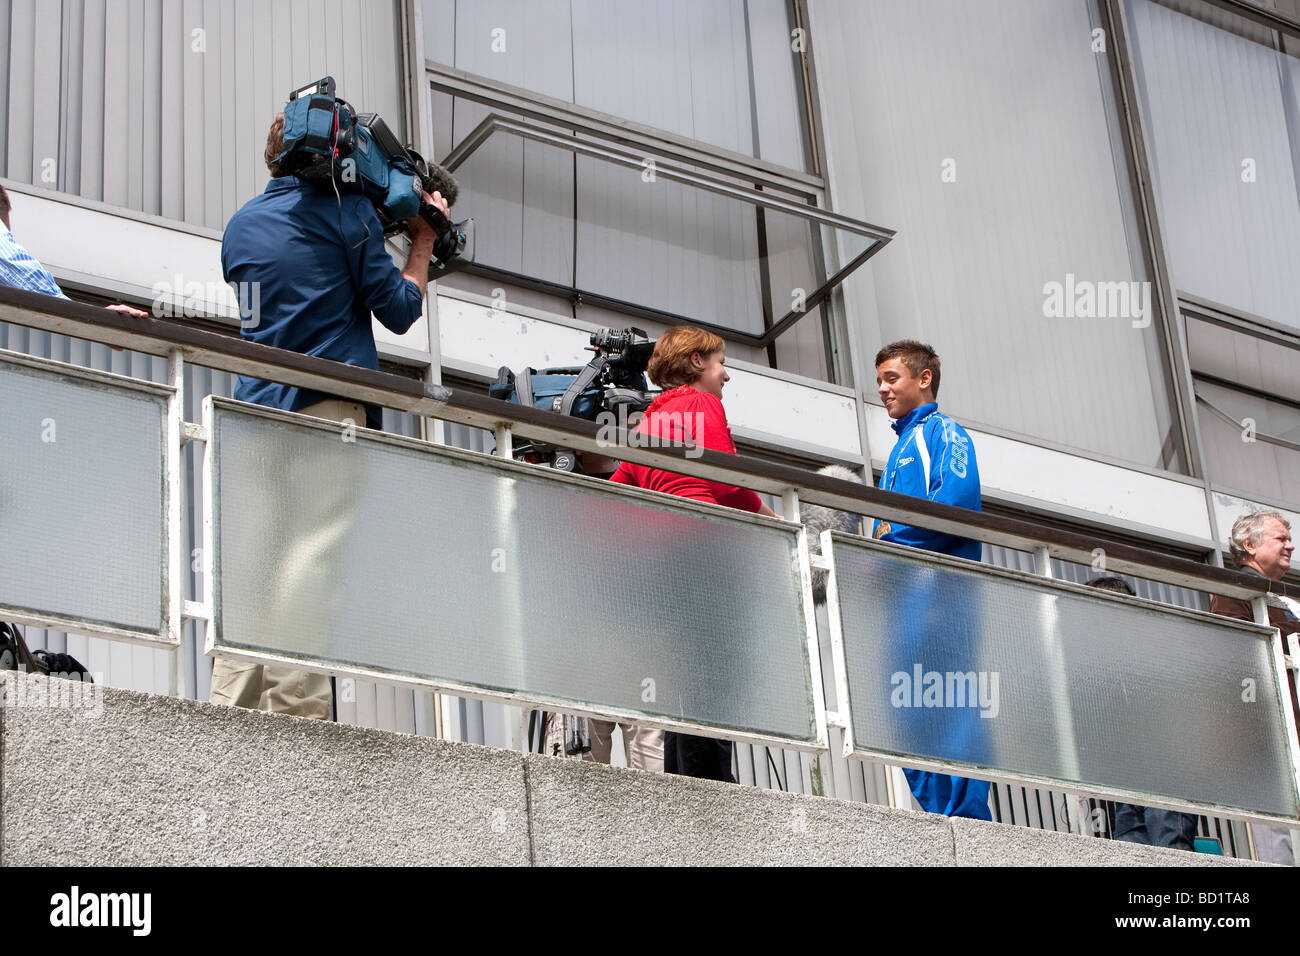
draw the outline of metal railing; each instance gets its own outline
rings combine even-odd
[[[185,422],[180,412],[183,365],[186,361],[234,373],[274,379],[287,384],[496,431],[504,451],[512,433],[577,449],[607,454],[612,450],[595,424],[505,403],[469,393],[262,346],[164,319],[142,319],[16,290],[0,289],[0,319],[169,358],[170,382],[168,445],[177,452],[168,458],[166,490],[167,517],[178,524],[183,500],[179,450],[188,441],[211,439],[202,425]],[[1258,578],[1035,523],[972,512],[830,478],[782,465],[683,447],[646,448],[623,444],[615,453],[626,460],[750,488],[783,497],[788,517],[795,518],[801,500],[1036,553],[1046,568],[1048,556],[1088,563],[1103,546],[1108,570],[1136,574],[1149,579],[1255,601],[1257,620],[1265,622],[1264,594],[1269,590],[1286,593],[1286,586],[1261,582]],[[178,535],[167,543],[172,586],[162,644],[175,648],[183,619],[211,620],[211,607],[183,600],[179,593],[183,555]],[[1079,785],[1074,792],[1132,796],[1130,790]],[[1259,819],[1278,819],[1277,815],[1227,807],[1228,815]],[[1294,725],[1288,729],[1292,776],[1296,762]],[[848,727],[845,714],[829,713],[831,726]],[[1042,779],[1010,774],[1004,778],[1040,784]],[[29,624],[68,623],[29,616]],[[1294,667],[1297,649],[1292,639],[1290,664]],[[139,634],[127,639],[151,640]]]

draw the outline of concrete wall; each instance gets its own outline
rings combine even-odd
[[[1041,831],[593,765],[421,737],[253,712],[140,693],[11,674],[4,683],[0,721],[0,865],[406,864],[419,865],[709,864],[990,865],[1203,865],[1236,861]]]

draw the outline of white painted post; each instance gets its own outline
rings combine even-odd
[[[782,508],[783,516],[786,520],[795,521],[800,521],[800,509],[798,493],[795,488],[788,488],[783,492],[782,499]]]
[[[1263,595],[1258,595],[1252,599],[1251,603],[1254,622],[1267,627],[1272,627],[1268,613],[1267,598]],[[1256,833],[1263,830],[1272,832],[1276,838],[1285,828],[1275,827],[1258,824],[1251,824],[1250,845],[1252,859],[1258,859]],[[1293,866],[1300,864],[1297,860],[1297,852],[1300,848],[1300,829],[1292,828],[1290,832],[1290,837]],[[1275,838],[1265,840],[1266,845],[1273,846],[1279,841]],[[1293,635],[1289,643],[1292,649],[1296,646]],[[1289,701],[1284,699],[1283,706],[1289,707]],[[1283,691],[1285,696],[1288,691],[1284,684]]]
[[[504,727],[506,735],[506,748],[526,751],[528,746],[526,727],[527,711],[523,708],[507,705],[504,709]],[[508,498],[502,501],[502,510],[500,531],[505,539],[514,542],[514,523],[518,516],[512,485],[505,492]],[[495,455],[510,461],[513,457],[512,429],[509,423],[498,423],[494,431],[496,442]],[[518,593],[514,592],[510,604],[517,633],[522,633],[524,625],[523,612]],[[506,561],[513,563],[520,559],[517,547],[511,546]]]
[[[513,452],[512,429],[509,423],[499,423],[496,427],[494,432],[496,443],[495,455],[512,460]]]
[[[179,349],[172,349],[168,355],[168,379],[173,391],[168,401],[166,469],[168,557],[167,561],[168,612],[167,637],[176,644],[171,650],[168,671],[168,695],[180,696],[184,689],[182,652],[185,560],[183,551],[184,497],[183,461],[184,447],[184,359]]]
[[[1077,834],[1084,834],[1084,821],[1088,818],[1087,799],[1077,793],[1064,793],[1063,798],[1070,823],[1070,831]],[[1035,573],[1050,579],[1054,577],[1052,570],[1050,550],[1046,545],[1035,549]],[[1066,704],[1064,680],[1059,682],[1057,698],[1058,707]]]

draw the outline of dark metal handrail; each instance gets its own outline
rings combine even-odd
[[[640,447],[628,444],[620,429],[618,446],[612,447],[595,423],[489,398],[463,389],[448,388],[255,343],[169,319],[143,318],[12,288],[0,287],[0,320],[159,356],[178,351],[186,361],[228,372],[267,379],[425,416],[490,429],[505,425],[524,437],[777,495],[794,490],[800,500],[1024,551],[1047,550],[1051,557],[1090,565],[1099,547],[1103,549],[1108,570],[1227,596],[1250,599],[1269,592],[1300,598],[1300,588],[1146,549],[1029,521],[958,508],[821,475],[792,466],[683,446]]]

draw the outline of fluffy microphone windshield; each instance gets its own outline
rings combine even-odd
[[[426,182],[426,189],[431,194],[436,191],[441,193],[442,198],[446,201],[449,207],[455,204],[459,193],[459,185],[452,173],[440,165],[433,163],[428,163],[428,176]]]
[[[809,550],[811,555],[820,555],[820,536],[823,531],[834,530],[855,534],[859,532],[860,519],[858,515],[810,503],[800,503],[801,518],[809,533]],[[829,465],[819,469],[818,474],[861,484],[862,478],[849,468],[837,465]],[[819,604],[825,603],[827,573],[824,569],[812,568],[812,580],[814,600]]]

